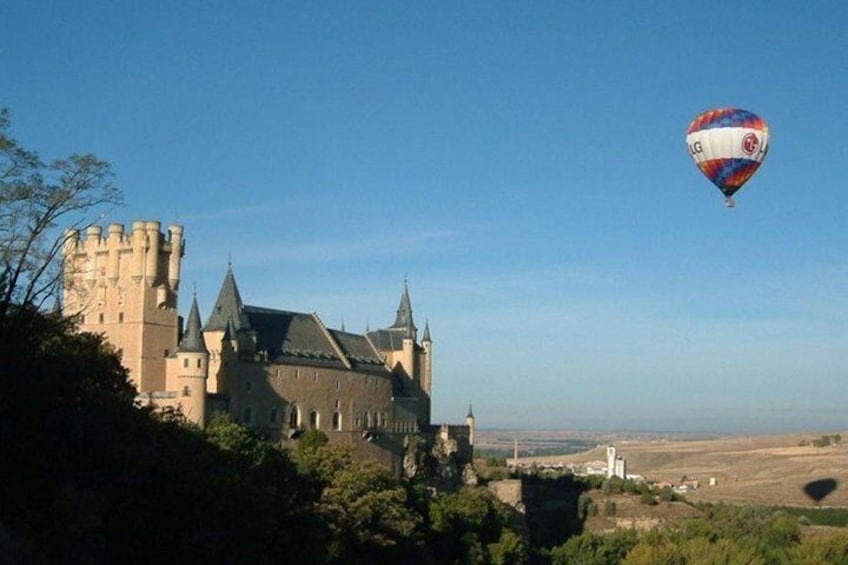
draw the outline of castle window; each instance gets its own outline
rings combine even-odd
[[[243,411],[243,422],[244,424],[249,425],[253,423],[253,412],[252,407],[246,407]]]
[[[340,400],[336,400],[335,403],[335,408],[338,409],[340,408]]]
[[[100,324],[104,323],[104,314],[102,313],[100,313],[98,317],[99,321]]]
[[[342,430],[342,423],[341,414],[338,412],[334,412],[333,417],[333,430],[338,431]]]
[[[166,359],[168,357],[170,352],[169,351],[168,349],[164,349],[163,354],[163,355]]]
[[[362,419],[361,414],[362,413],[356,412],[355,417],[355,428],[359,430],[362,426]]]
[[[197,368],[202,368],[202,359],[197,359]]]
[[[364,421],[365,419],[365,427],[366,429],[370,429],[372,427],[372,423],[371,414],[369,411],[366,411]]]
[[[189,364],[189,359],[185,358],[184,360],[183,358],[183,366],[184,368],[188,368]],[[166,353],[167,355],[167,352]]]
[[[336,381],[336,386],[337,390],[340,390],[341,388],[341,384],[339,380]]]
[[[309,425],[310,429],[319,429],[319,415],[317,411],[313,409],[309,415]]]
[[[379,412],[375,412],[374,417],[375,415],[375,427],[380,429],[381,425],[381,413]]]
[[[273,425],[277,425],[279,418],[278,409],[276,408],[272,408],[269,413],[269,423]]]
[[[299,427],[300,419],[298,407],[292,404],[289,417],[289,429],[296,429]]]
[[[124,321],[124,314],[123,312],[119,312],[118,317],[118,321],[119,323],[123,323]]]
[[[253,385],[252,381],[249,380],[245,382],[245,390],[248,392],[252,391]]]
[[[316,383],[318,380],[318,372],[316,371],[313,376],[313,379]]]
[[[183,387],[182,392],[182,396],[185,397],[190,397],[191,395],[190,387],[187,385]]]

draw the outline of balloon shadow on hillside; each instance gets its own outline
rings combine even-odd
[[[805,494],[818,505],[820,504],[823,499],[837,489],[838,485],[838,480],[831,478],[825,478],[809,482],[802,488]]]

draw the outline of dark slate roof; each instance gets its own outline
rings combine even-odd
[[[363,336],[332,330],[326,332],[314,315],[259,307],[247,305],[242,308],[252,331],[256,332],[257,339],[256,350],[268,352],[268,360],[275,360],[347,369],[346,361],[353,369],[388,372],[378,355]],[[340,349],[344,357],[340,356],[338,349]]]
[[[342,330],[331,330],[329,332],[354,367],[373,366],[384,366],[384,363],[378,353],[364,335],[348,333]]]
[[[425,327],[423,336],[422,341],[432,341],[430,335],[429,323],[428,319],[425,323]]]
[[[202,331],[225,331],[231,317],[235,330],[250,329],[248,321],[243,311],[244,307],[235,280],[231,267],[229,267],[220,290],[214,307]]]
[[[185,353],[208,353],[203,337],[200,322],[200,316],[196,298],[196,295],[193,300],[183,337],[178,346],[178,352]]]
[[[408,330],[412,333],[413,340],[415,336],[414,332],[417,331],[413,321],[411,303],[409,296],[407,283],[404,280],[404,287],[397,312],[395,323],[390,328],[400,328]]]
[[[366,336],[325,328],[322,322],[314,315],[247,305],[242,302],[232,269],[228,268],[214,308],[202,331],[224,331],[227,338],[250,332],[256,336],[256,350],[266,352],[268,359],[288,362],[385,373],[389,373],[378,352]],[[405,286],[396,322],[404,323],[402,327],[377,331],[393,334],[388,340],[398,346],[394,349],[401,349],[403,337],[416,330],[412,321],[408,292]]]
[[[403,340],[407,337],[407,333],[405,329],[395,328],[381,329],[367,332],[368,337],[377,349],[387,351],[398,351],[403,349]]]

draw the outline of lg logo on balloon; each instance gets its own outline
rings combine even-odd
[[[742,141],[742,148],[744,152],[748,155],[753,155],[757,150],[759,146],[759,140],[757,136],[753,133],[749,133],[745,135]]]
[[[689,144],[689,151],[690,155],[694,155],[703,153],[703,149],[702,145],[700,141],[696,141],[693,143]]]

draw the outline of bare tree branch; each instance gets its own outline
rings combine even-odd
[[[10,124],[9,111],[0,108],[0,324],[4,324],[12,311],[17,308],[38,308],[60,288],[62,272],[60,264],[62,248],[66,238],[64,230],[58,229],[61,224],[82,229],[94,224],[101,208],[119,206],[123,201],[121,191],[114,183],[110,164],[90,154],[77,154],[45,164],[35,152],[24,149],[7,133]]]

